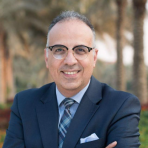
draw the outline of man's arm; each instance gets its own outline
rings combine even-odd
[[[138,98],[133,95],[130,95],[124,102],[120,108],[119,109],[112,121],[109,128],[108,132],[107,141],[107,145],[108,145],[113,141],[117,141],[117,145],[116,148],[126,147],[127,148],[139,148],[140,144],[139,139],[139,131],[138,127],[140,116],[140,112],[141,108],[140,103],[138,99]]]
[[[19,112],[18,103],[17,94],[14,99],[13,106],[12,104],[11,110],[11,114],[9,124],[9,126],[6,132],[6,137],[4,143],[3,148],[25,148],[24,142],[23,131],[22,123]]]

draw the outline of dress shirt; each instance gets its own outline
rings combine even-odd
[[[70,108],[70,110],[72,117],[73,117],[80,103],[82,98],[88,87],[90,83],[90,80],[88,84],[87,85],[87,86],[84,87],[80,92],[75,95],[71,97],[70,98],[76,101]],[[56,85],[56,92],[57,100],[59,111],[59,122],[60,124],[60,120],[64,112],[65,107],[64,106],[61,102],[66,98],[66,97],[61,94],[58,89]]]

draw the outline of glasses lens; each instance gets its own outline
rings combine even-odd
[[[74,52],[75,58],[79,59],[77,60],[82,60],[86,58],[88,54],[88,48],[84,46],[78,46],[74,48]]]
[[[52,48],[52,52],[53,56],[57,59],[63,59],[67,54],[67,50],[64,46],[60,46],[58,45],[56,46],[55,46]]]

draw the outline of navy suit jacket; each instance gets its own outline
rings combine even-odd
[[[109,144],[114,141],[118,142],[116,148],[138,148],[140,144],[139,141],[139,131],[138,126],[140,110],[140,105],[139,101],[137,97],[129,93],[124,92],[115,90],[107,85],[98,81],[92,76],[88,89],[84,95],[80,104],[72,120],[67,133],[63,146],[63,148],[105,148]],[[55,83],[50,83],[40,88],[27,90],[19,93],[15,96],[14,102],[11,108],[11,115],[9,125],[4,143],[3,148],[58,148],[58,124],[59,116],[57,102],[56,93],[55,89],[56,87]],[[80,138],[84,138],[91,135],[92,133],[96,133],[100,140],[97,140],[81,144],[80,143]]]

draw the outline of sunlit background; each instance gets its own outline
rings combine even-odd
[[[112,62],[116,62],[117,57],[116,52],[116,40],[114,39],[106,33],[104,33],[104,39],[106,40],[99,40],[99,38],[96,42],[96,44],[99,50],[98,59],[103,60],[101,61]],[[132,65],[133,63],[133,55],[134,51],[133,46],[125,45],[124,49],[123,50],[123,59],[124,65]],[[148,67],[148,15],[146,15],[144,21],[144,55],[145,63]],[[132,43],[133,37],[133,36],[132,32],[126,31],[125,34],[126,38],[128,38]],[[148,13],[148,1],[146,4],[146,10]]]

